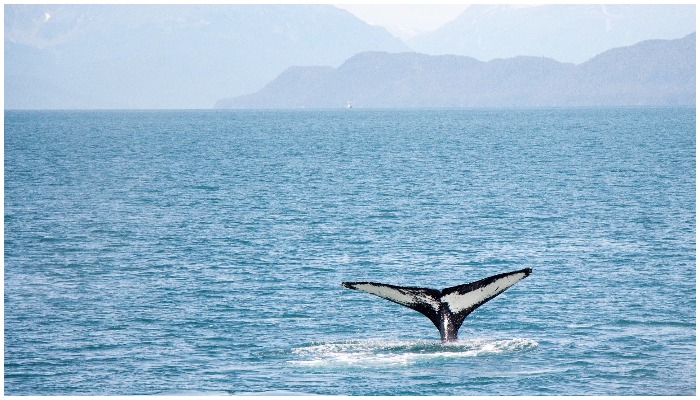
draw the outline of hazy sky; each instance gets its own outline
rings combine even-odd
[[[377,5],[357,4],[337,4],[336,6],[347,10],[371,25],[378,25],[384,27],[393,34],[403,39],[417,34],[434,30],[455,18],[469,6],[465,4],[443,4],[439,5],[417,4],[381,4]]]

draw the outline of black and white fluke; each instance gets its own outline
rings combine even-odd
[[[421,313],[430,319],[439,331],[443,342],[457,340],[457,333],[465,318],[478,307],[490,300],[529,275],[533,271],[529,268],[521,270],[499,274],[470,283],[447,288],[442,290],[414,287],[406,287],[370,282],[343,282],[342,285],[347,288],[363,291],[383,298],[415,310]]]

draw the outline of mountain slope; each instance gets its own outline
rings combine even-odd
[[[329,5],[209,5],[205,6],[185,5],[30,5],[5,5],[5,108],[210,108],[218,98],[233,94],[250,92],[272,79],[291,65],[338,65],[353,54],[367,50],[404,51],[409,48],[382,28],[368,25],[348,12]]]
[[[652,39],[672,39],[681,37],[695,31],[695,5],[625,4],[619,5],[472,5],[454,20],[437,30],[410,39],[406,42],[416,51],[428,54],[454,54],[470,56],[484,61],[499,58],[506,58],[522,55],[545,56],[563,62],[581,63],[606,50]]]
[[[630,47],[613,49],[605,52],[580,65],[577,76],[579,89],[576,95],[577,100],[593,103],[605,100],[607,104],[633,105],[658,104],[694,104],[696,87],[696,52],[695,33],[683,39],[670,41],[662,40],[645,41]]]
[[[651,105],[695,105],[695,33],[681,39],[648,41],[632,46],[610,50],[579,65],[564,63],[541,57],[518,57],[481,62],[473,58],[461,56],[432,56],[415,53],[402,53],[366,52],[353,56],[337,68],[299,67],[290,68],[258,92],[219,101],[218,108],[336,108],[344,106],[349,99],[358,107],[521,107],[554,106]]]

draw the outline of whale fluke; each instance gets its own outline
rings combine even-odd
[[[371,282],[343,282],[342,286],[351,289],[363,291],[402,305],[417,311],[429,318],[439,331],[443,342],[457,340],[457,333],[465,318],[478,307],[490,300],[529,275],[533,271],[529,268],[503,273],[488,277],[471,283],[450,287],[440,290],[416,287],[407,287]]]

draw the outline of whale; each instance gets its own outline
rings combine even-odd
[[[458,340],[458,331],[466,317],[479,307],[494,298],[532,273],[531,267],[520,270],[502,273],[469,283],[450,287],[440,290],[428,288],[400,286],[371,282],[342,282],[343,287],[350,289],[366,292],[409,308],[419,312],[428,318],[433,323],[440,333],[442,342],[452,342]]]

